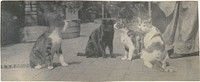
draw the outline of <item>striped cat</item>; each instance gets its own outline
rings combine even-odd
[[[29,54],[30,63],[28,64],[19,64],[5,65],[1,65],[1,69],[19,68],[25,68],[32,67],[30,68],[40,69],[45,67],[48,66],[48,69],[53,69],[53,57],[56,53],[60,61],[62,66],[69,66],[67,65],[69,64],[65,63],[64,58],[62,54],[61,46],[62,42],[61,32],[66,30],[68,26],[68,22],[69,22],[68,20],[64,20],[64,21],[61,26],[55,27],[50,27],[50,29],[46,31],[41,35],[38,38],[32,49],[30,56]]]

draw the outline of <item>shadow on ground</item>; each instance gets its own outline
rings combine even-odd
[[[199,56],[199,52],[193,52],[195,53],[183,54],[177,54],[175,53],[171,55],[171,58],[174,59],[186,57],[197,56]]]

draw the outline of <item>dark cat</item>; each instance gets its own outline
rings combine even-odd
[[[108,47],[110,52],[111,57],[114,57],[113,52],[113,44],[114,32],[113,23],[114,25],[114,20],[102,19],[102,23],[101,26],[94,30],[91,34],[88,41],[87,45],[85,49],[85,54],[78,53],[77,55],[80,56],[95,57],[99,57],[103,56],[101,57],[105,58],[107,57],[105,50],[107,46]]]

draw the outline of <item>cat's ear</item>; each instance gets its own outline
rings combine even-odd
[[[152,18],[148,18],[148,22],[151,23],[152,22]]]
[[[141,22],[141,18],[139,17],[137,17],[138,21]]]
[[[122,19],[119,20],[120,24],[122,23]]]
[[[137,24],[139,25],[139,27],[142,22],[141,18],[139,17],[137,17],[137,21],[138,19]]]

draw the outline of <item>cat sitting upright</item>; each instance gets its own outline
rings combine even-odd
[[[165,49],[165,44],[162,37],[161,33],[158,28],[157,28],[151,24],[150,24],[149,20],[141,20],[138,16],[139,24],[138,22],[138,27],[141,31],[142,32],[145,34],[143,40],[144,48],[141,53],[141,57],[139,58],[143,59],[144,63],[144,65],[148,68],[152,68],[155,63],[159,64],[161,68],[165,71],[171,72],[175,72],[174,71],[173,69],[168,69],[166,68],[167,64],[167,60],[169,57],[168,53]]]
[[[39,37],[36,42],[35,45],[34,45],[30,55],[29,56],[30,60],[30,64],[31,68],[35,68],[38,69],[48,66],[48,69],[53,69],[53,57],[56,53],[60,61],[62,66],[69,66],[67,65],[69,64],[65,63],[64,58],[62,54],[62,50],[61,48],[62,40],[61,33],[63,30],[64,32],[66,28],[67,29],[69,20],[61,21],[61,19],[58,20],[60,20],[59,22],[61,23],[57,23],[60,25],[54,25],[50,27],[50,29],[45,32],[40,36]]]
[[[139,33],[135,30],[134,31],[129,29],[127,25],[125,24],[128,22],[125,22],[125,19],[120,19],[114,24],[114,28],[118,30],[120,30],[121,40],[121,41],[123,44],[125,48],[125,52],[124,57],[121,58],[121,60],[129,60],[129,61],[133,59],[133,54],[136,59],[137,55],[138,57],[141,49],[141,45],[142,46],[140,42],[141,40],[141,34]]]
[[[113,58],[114,57],[113,52],[113,44],[114,32],[113,23],[114,25],[114,20],[112,19],[102,19],[102,22],[100,26],[94,30],[92,32],[90,36],[89,37],[86,48],[85,49],[85,53],[78,53],[77,56],[87,56],[87,58],[96,57],[101,57],[106,58],[109,56],[105,53],[107,52],[105,51],[108,46],[110,54],[110,56]]]

